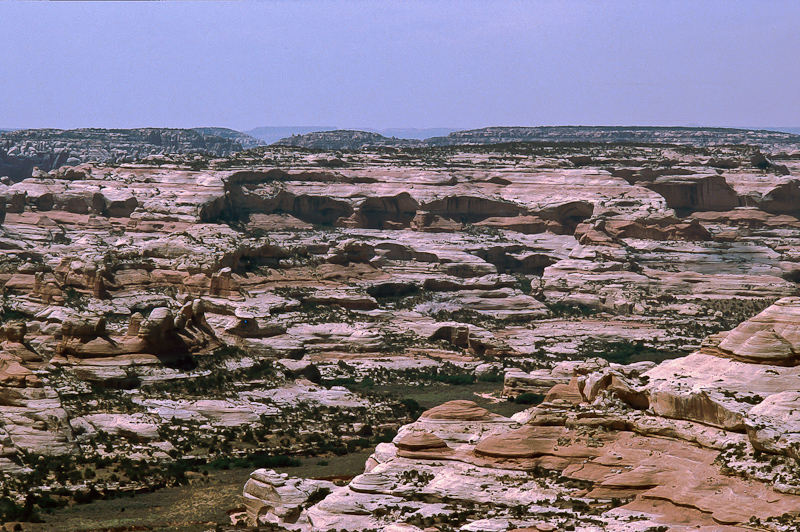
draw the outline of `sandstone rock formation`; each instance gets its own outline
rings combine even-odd
[[[0,359],[0,396],[3,404],[0,461],[12,497],[94,488],[100,493],[149,489],[180,480],[175,471],[187,463],[267,463],[284,455],[353,452],[396,437],[394,445],[380,445],[354,489],[295,506],[320,528],[389,526],[415,511],[411,524],[420,528],[452,518],[471,529],[569,525],[558,486],[529,479],[527,471],[566,471],[570,465],[602,460],[602,450],[669,437],[722,452],[726,469],[744,472],[756,450],[780,461],[794,459],[795,437],[778,432],[782,423],[794,423],[790,384],[797,362],[791,298],[746,323],[777,300],[798,295],[800,223],[791,212],[771,213],[757,203],[779,185],[775,173],[752,166],[750,146],[710,145],[706,146],[621,144],[382,148],[323,153],[285,146],[259,147],[212,160],[203,154],[160,155],[136,162],[83,164],[0,184],[0,202],[7,212],[0,229],[3,344]],[[688,215],[646,184],[684,179],[712,183]],[[410,398],[433,387],[485,404],[450,403],[413,420],[422,408]],[[528,400],[544,395],[544,406],[512,418],[481,410],[492,399]],[[564,519],[517,519],[510,509],[536,501]],[[425,491],[430,479],[410,472],[434,461],[456,469]],[[501,501],[502,512],[464,514],[484,483],[490,487],[481,501]],[[772,478],[785,494],[793,491],[792,470],[781,461]],[[796,173],[799,159],[762,149],[773,161]],[[140,474],[124,467],[130,454],[152,469]],[[409,394],[381,399],[371,393],[386,386]],[[500,475],[518,479],[508,503]],[[710,159],[729,161],[720,175],[709,176]],[[690,451],[676,445],[663,456],[691,456]],[[46,455],[64,455],[62,469],[54,468]],[[767,475],[760,464],[747,474],[758,480]],[[395,477],[389,459],[409,466]],[[523,450],[540,436],[543,444],[532,454]],[[604,431],[636,432],[634,436],[606,437]],[[737,328],[723,339],[709,334]],[[586,489],[577,477],[568,489]],[[390,507],[394,521],[377,514]],[[662,499],[641,496],[635,505]],[[501,434],[513,433],[507,450]],[[656,478],[675,478],[666,468]]]
[[[694,211],[726,211],[739,206],[739,200],[735,191],[727,182],[725,178],[719,175],[711,175],[707,176],[662,176],[646,186],[664,196],[668,206],[681,212]]]
[[[244,489],[244,497],[249,523],[254,526],[272,522],[295,522],[310,499],[321,494],[325,494],[335,489],[335,484],[325,481],[287,478],[286,474],[280,475],[272,471],[260,469],[253,472]]]
[[[392,530],[404,526],[426,527],[439,522],[461,530],[518,530],[591,529],[614,530],[691,529],[750,530],[756,523],[766,530],[785,530],[799,519],[800,482],[794,461],[798,458],[797,407],[800,398],[795,390],[783,390],[780,383],[797,383],[794,360],[784,357],[796,340],[800,299],[786,298],[727,333],[709,339],[707,346],[693,355],[660,364],[638,363],[623,366],[603,361],[562,365],[553,380],[569,377],[577,392],[568,399],[551,399],[508,420],[466,401],[451,401],[423,413],[417,421],[402,428],[392,444],[380,444],[367,463],[366,472],[288,520],[276,519],[274,523],[300,530],[314,530],[334,526],[348,530]],[[754,340],[777,355],[738,361],[726,356]],[[513,388],[521,376],[511,371],[506,378],[506,388]],[[764,392],[765,397],[744,396],[745,390]],[[742,387],[732,375],[748,376]],[[270,504],[275,497],[266,495],[260,504]],[[698,365],[698,357],[714,358],[712,367],[706,359]],[[256,512],[248,509],[251,522],[257,522]],[[245,499],[252,497],[252,489],[245,487]],[[770,331],[769,342],[763,342],[763,332]],[[786,343],[776,348],[776,338]]]

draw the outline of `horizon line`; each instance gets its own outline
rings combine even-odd
[[[571,124],[509,125],[493,124],[495,125],[472,127],[454,127],[444,126],[422,127],[411,126],[369,127],[345,127],[321,125],[277,125],[258,126],[247,129],[238,129],[227,126],[193,126],[189,127],[171,126],[156,126],[152,125],[124,127],[115,126],[111,127],[96,126],[62,127],[51,126],[43,127],[0,127],[0,131],[53,130],[72,131],[84,129],[114,130],[159,129],[193,130],[198,129],[225,129],[242,133],[263,128],[286,129],[304,129],[321,128],[311,132],[338,131],[356,131],[377,132],[389,130],[424,130],[445,129],[453,131],[468,131],[492,128],[536,128],[559,127],[612,128],[665,128],[762,130],[785,129],[800,129],[800,125],[794,126],[785,125],[767,126],[730,126],[687,124],[683,125],[629,124]]]

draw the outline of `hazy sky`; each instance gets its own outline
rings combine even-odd
[[[410,1],[275,1],[249,2],[0,2],[0,127],[170,127],[223,126],[243,130],[259,126],[330,124],[340,127],[480,127],[492,125],[635,125],[800,126],[800,2],[795,0],[707,1],[652,0]]]

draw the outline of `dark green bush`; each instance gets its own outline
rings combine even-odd
[[[434,380],[450,385],[467,385],[475,383],[475,376],[471,374],[458,374],[456,375],[440,375],[436,376]]]
[[[410,416],[416,418],[418,414],[423,413],[424,409],[417,401],[411,398],[406,398],[401,401],[401,403],[408,412]]]
[[[2,497],[0,500],[0,521],[4,522],[22,520],[24,508],[8,497]]]
[[[514,398],[513,402],[524,405],[533,405],[540,404],[544,400],[545,396],[541,394],[538,394],[526,392],[519,395]]]
[[[233,458],[225,457],[216,459],[206,464],[205,468],[210,469],[227,470],[233,468],[248,468],[252,469],[265,468],[299,467],[302,463],[298,460],[285,455],[279,455],[275,456],[259,453],[253,453],[244,458]]]

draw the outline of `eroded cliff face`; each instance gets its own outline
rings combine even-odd
[[[269,522],[294,530],[421,530],[432,525],[438,530],[488,531],[493,530],[751,530],[757,525],[763,529],[786,530],[796,526],[800,507],[800,471],[797,466],[800,411],[796,388],[800,298],[784,298],[731,331],[713,337],[698,353],[659,364],[648,362],[620,365],[600,359],[566,363],[549,373],[542,371],[528,379],[556,382],[540,405],[505,419],[469,401],[451,401],[422,413],[418,420],[401,428],[392,443],[380,444],[365,465],[365,472],[341,488],[310,480],[304,494],[285,488],[299,481],[260,469],[243,488],[248,511],[239,517],[253,526]],[[506,373],[507,389],[520,384],[520,374]],[[321,490],[328,494],[319,502],[311,495]]]
[[[730,440],[792,458],[793,437],[772,438],[773,426],[791,414],[792,396],[776,394],[774,410],[749,413],[756,394],[769,398],[744,377],[758,372],[768,389],[773,365],[789,376],[795,367],[794,338],[778,324],[791,299],[761,317],[769,324],[733,346],[735,335],[700,349],[703,337],[735,327],[781,298],[797,295],[800,221],[776,202],[776,174],[751,163],[752,148],[611,145],[385,149],[319,154],[288,147],[259,148],[214,160],[181,156],[120,164],[83,164],[0,185],[0,205],[6,213],[0,229],[3,341],[0,353],[0,464],[11,493],[20,496],[53,488],[72,495],[92,485],[97,493],[142,490],[179,481],[179,466],[236,459],[252,465],[287,455],[351,452],[387,441],[418,412],[413,401],[371,395],[374,386],[452,387],[478,381],[507,396],[550,393],[554,410],[541,413],[539,424],[486,415],[475,405],[452,405],[416,421],[456,430],[431,430],[379,448],[372,465],[378,469],[388,455],[420,452],[462,466],[463,476],[442,480],[442,506],[449,486],[480,487],[484,482],[469,475],[519,475],[518,496],[530,503],[566,472],[579,459],[610,461],[604,450],[651,444],[649,438],[692,432],[687,442]],[[627,177],[649,167],[663,179],[713,175],[700,200],[684,213],[656,190]],[[365,510],[358,494],[342,521],[365,524],[418,483],[412,459],[404,476],[356,493],[381,492],[386,498]],[[612,435],[603,448],[606,415],[598,405],[571,406],[611,395],[624,412],[609,422],[615,431],[641,426],[635,436]],[[703,384],[724,369],[737,387],[734,401]],[[335,498],[316,509],[321,528],[342,528]],[[687,387],[658,373],[682,366],[702,384]],[[507,446],[516,456],[497,455],[505,445],[482,437],[520,429]],[[652,442],[666,456],[691,457],[692,448]],[[284,480],[287,487],[317,498],[315,484]],[[422,501],[413,501],[421,525],[436,517]],[[688,355],[660,368],[628,363]],[[529,478],[530,459],[553,472],[538,480]],[[526,445],[539,438],[557,442],[529,456]],[[133,453],[148,467],[141,474],[124,467]],[[797,160],[770,156],[796,174]],[[585,361],[599,356],[624,364],[620,367]],[[496,464],[513,458],[524,464],[504,469]],[[252,483],[281,482],[266,472]],[[577,427],[601,419],[590,434]],[[305,511],[302,500],[284,515]],[[660,496],[636,498],[641,506]],[[729,205],[732,190],[742,207]],[[649,384],[636,379],[652,370]],[[485,497],[501,502],[500,492]]]

